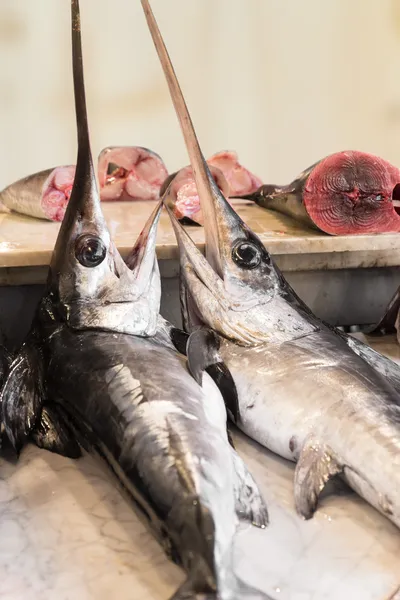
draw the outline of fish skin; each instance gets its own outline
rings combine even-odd
[[[317,162],[303,172],[291,183],[284,186],[264,185],[252,194],[238,196],[252,200],[262,207],[284,214],[307,226],[331,235],[350,234],[383,233],[399,231],[400,221],[393,204],[393,191],[400,179],[400,171],[388,162],[374,155],[357,151],[343,151],[332,154]]]
[[[206,247],[205,258],[169,209],[180,252],[183,319],[198,341],[199,326],[214,330],[221,338],[218,351],[233,378],[239,403],[238,427],[269,449],[283,457],[296,462],[294,490],[296,509],[305,518],[309,518],[315,510],[319,495],[330,477],[341,474],[355,491],[400,528],[400,395],[386,379],[352,350],[346,341],[320,321],[301,300],[286,281],[261,241],[240,218],[216,186],[200,148],[186,104],[170,60],[157,27],[153,24],[152,34],[167,81],[191,162],[203,212]],[[198,343],[190,344],[190,337],[186,345],[190,371],[198,373]],[[205,348],[202,354],[206,367],[211,353]],[[147,8],[149,22],[151,15],[147,0],[141,0]],[[190,354],[191,345],[197,352],[193,358]],[[205,344],[212,336],[204,335]]]
[[[33,443],[39,447],[66,457],[75,459],[83,456],[79,442],[75,439],[73,428],[69,426],[68,418],[61,408],[50,404],[42,406],[40,417],[31,432],[31,439]]]
[[[0,399],[5,430],[17,451],[32,437],[42,433],[39,443],[57,451],[51,444],[69,446],[68,431],[76,432],[78,445],[98,450],[148,517],[170,557],[186,568],[189,578],[173,598],[199,600],[203,597],[225,600],[240,598],[267,599],[266,595],[237,580],[232,567],[232,547],[239,515],[261,527],[267,524],[267,511],[256,484],[228,440],[225,407],[217,387],[207,375],[203,377],[203,388],[198,385],[188,371],[186,358],[178,354],[170,339],[171,326],[159,316],[160,277],[155,252],[157,225],[162,207],[161,202],[156,206],[125,264],[113,244],[102,214],[90,148],[84,88],[78,0],[71,1],[74,86],[78,136],[78,159],[71,197],[59,233],[51,261],[46,289],[35,316],[32,331],[11,365]],[[47,434],[45,424],[65,426],[65,437]]]
[[[350,341],[346,341],[315,318],[310,321],[310,330],[304,330],[303,325],[308,316],[306,311],[298,313],[299,335],[295,331],[296,327],[285,328],[284,308],[293,318],[298,308],[290,300],[290,295],[279,287],[266,306],[257,306],[258,313],[252,324],[251,315],[232,311],[233,318],[224,308],[218,313],[216,306],[202,310],[210,301],[210,291],[205,292],[201,283],[193,281],[193,262],[191,273],[184,259],[181,263],[184,285],[196,308],[196,327],[202,315],[204,325],[216,331],[221,337],[219,352],[233,379],[239,405],[239,417],[235,423],[241,430],[264,446],[283,457],[298,463],[297,473],[310,463],[309,454],[304,451],[313,435],[314,447],[324,447],[324,455],[308,467],[310,472],[306,481],[314,487],[307,487],[295,477],[295,496],[297,508],[305,518],[309,518],[316,507],[316,499],[331,475],[330,465],[335,464],[335,474],[340,473],[355,491],[400,527],[400,503],[396,491],[400,484],[400,400],[397,369],[386,371],[392,365],[382,357],[374,363],[369,354],[367,363],[361,351],[353,352]],[[259,332],[259,340],[256,339],[257,327],[265,310],[269,311],[265,323],[267,331]],[[189,366],[192,360],[188,352]]]
[[[8,186],[0,192],[0,202],[9,209],[24,215],[47,220],[61,221],[64,215],[69,196],[69,191],[64,192],[61,186],[56,185],[59,177],[64,173],[68,178],[73,179],[74,166],[61,166],[42,171],[25,177],[15,182]],[[58,196],[53,199],[54,195]]]
[[[214,558],[214,527],[220,530],[215,537],[225,540],[220,552],[226,552],[235,530],[233,486],[234,474],[232,456],[233,450],[221,433],[226,430],[226,415],[218,391],[210,379],[203,392],[194,382],[185,368],[185,359],[176,352],[166,336],[162,339],[161,335],[145,338],[95,331],[72,332],[68,327],[56,327],[45,348],[50,357],[46,377],[48,394],[70,414],[87,424],[91,431],[91,441],[112,466],[118,465],[118,474],[149,518],[164,543],[170,540],[173,545],[173,555],[190,572],[190,556],[195,556],[200,563],[204,586],[203,592],[213,592],[216,578]],[[226,560],[222,555],[216,562]]]
[[[159,190],[167,174],[167,170],[160,156],[151,150],[140,147],[107,147],[100,152],[98,159],[98,173],[102,201],[133,200],[150,200],[159,199]],[[69,199],[75,171],[75,165],[70,165],[51,168],[27,176],[9,185],[0,192],[0,209],[2,205],[7,210],[11,210],[20,214],[52,221],[62,221]],[[143,160],[150,160],[159,169],[158,178],[152,177],[150,182],[143,176],[141,182],[132,166],[132,162],[139,157]],[[115,159],[122,168],[126,168],[126,175],[111,185],[107,177],[107,168],[111,159]],[[128,194],[135,189],[135,194]]]
[[[321,161],[318,161],[298,175],[294,181],[290,184],[281,186],[272,184],[263,184],[256,191],[249,194],[239,195],[235,197],[251,200],[261,207],[281,213],[292,218],[308,227],[315,229],[319,229],[309,216],[303,201],[303,192],[309,176],[313,169]]]

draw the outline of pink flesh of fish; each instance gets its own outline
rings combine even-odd
[[[262,181],[239,163],[237,153],[232,151],[222,151],[212,156],[207,162],[210,168],[212,174],[218,186],[226,198],[253,193],[262,185]],[[174,209],[174,214],[178,219],[189,218],[199,224],[203,224],[203,218],[198,195],[191,168],[187,167],[178,172],[171,186],[170,195]]]
[[[168,175],[167,169],[159,156],[151,151],[146,149],[135,147],[115,147],[104,149],[100,154],[98,164],[101,200],[106,201],[129,200],[151,200],[158,199],[161,185]],[[73,186],[75,171],[75,165],[69,165],[46,170],[26,177],[12,184],[0,192],[0,211],[5,212],[11,210],[26,215],[59,222],[63,219]],[[116,167],[111,174],[107,173],[110,162]]]
[[[232,197],[253,193],[262,185],[262,181],[239,163],[237,153],[233,151],[223,151],[213,155],[212,157],[207,160],[208,164],[216,167],[222,171],[230,187],[229,194]]]
[[[98,171],[101,201],[132,200],[154,200],[159,198],[159,191],[168,174],[166,167],[158,155],[146,149],[138,147],[111,147],[103,150],[100,154],[98,164]],[[118,167],[108,174],[110,163]]]
[[[179,219],[188,218],[199,224],[203,224],[203,216],[201,211],[199,198],[191,167],[187,166],[179,171],[172,182],[169,195],[174,211],[175,216]],[[229,185],[220,169],[210,165],[210,170],[217,185],[224,195],[227,196],[229,192]]]
[[[62,221],[71,193],[76,169],[75,166],[68,166],[66,167],[58,167],[54,169],[46,184],[43,189],[42,200],[42,207],[47,218],[54,221]]]
[[[64,166],[50,169],[26,177],[12,184],[0,192],[0,203],[4,205],[6,209],[26,215],[49,220],[58,221],[62,220],[69,200],[73,184],[75,170],[75,166]]]

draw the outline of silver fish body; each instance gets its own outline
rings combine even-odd
[[[237,197],[249,199],[253,201],[260,206],[283,214],[292,218],[308,227],[314,229],[318,229],[313,221],[310,217],[303,202],[303,192],[309,176],[313,169],[319,163],[317,162],[302,172],[291,184],[281,186],[270,184],[266,184],[259,187],[259,189],[252,193],[239,196]]]
[[[255,440],[286,459],[298,462],[295,481],[295,497],[297,508],[306,516],[310,516],[311,493],[319,494],[320,477],[328,476],[325,461],[335,465],[335,474],[341,473],[353,489],[400,527],[400,500],[398,494],[400,487],[400,408],[399,397],[385,379],[349,350],[343,341],[322,330],[291,341],[278,344],[266,344],[256,347],[243,347],[226,340],[221,340],[220,353],[234,379],[238,394],[240,410],[237,426]],[[300,475],[303,469],[310,471],[306,486]]]
[[[0,192],[0,202],[9,209],[18,213],[42,219],[50,220],[61,221],[64,215],[69,196],[70,184],[73,180],[75,168],[74,166],[62,166],[49,169],[24,177],[8,186]]]
[[[46,351],[50,357],[46,376],[48,393],[74,420],[78,429],[83,429],[90,444],[96,447],[115,471],[151,522],[166,550],[192,574],[192,591],[215,593],[216,580],[222,598],[236,598],[228,591],[236,589],[231,567],[231,545],[236,526],[234,489],[237,484],[236,464],[240,470],[240,460],[228,442],[226,432],[226,414],[222,399],[213,381],[206,376],[202,390],[186,370],[186,359],[177,353],[163,332],[149,339],[96,331],[76,332],[60,326],[48,339]]]
[[[316,508],[319,495],[330,478],[341,474],[358,493],[400,527],[400,400],[397,371],[358,344],[353,349],[350,341],[316,318],[288,284],[261,241],[240,218],[216,185],[205,161],[182,93],[162,38],[146,1],[142,0],[152,35],[167,81],[189,155],[204,216],[205,258],[169,209],[179,246],[181,275],[181,301],[183,321],[190,334],[186,347],[189,367],[196,380],[211,364],[226,363],[235,384],[223,393],[231,415],[242,430],[268,448],[288,459],[297,461],[295,473],[295,499],[298,512],[306,518],[311,517]],[[307,177],[307,171],[299,179]]]

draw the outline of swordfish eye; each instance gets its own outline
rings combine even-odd
[[[80,264],[85,267],[92,268],[97,266],[102,263],[106,256],[107,251],[104,243],[99,237],[91,235],[83,235],[78,237],[75,243],[75,255]]]
[[[261,252],[259,248],[253,242],[240,240],[234,245],[232,249],[232,258],[235,263],[239,266],[246,269],[253,269],[260,265],[261,259]]]

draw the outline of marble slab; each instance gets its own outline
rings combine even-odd
[[[182,571],[167,560],[158,544],[138,517],[130,500],[120,488],[114,476],[98,458],[88,455],[74,462],[28,445],[17,464],[8,459],[0,459],[0,599],[5,600],[140,600],[167,600],[184,578]],[[234,547],[235,569],[244,580],[267,591],[274,600],[399,600],[400,586],[400,532],[385,518],[350,491],[337,483],[324,497],[314,518],[308,521],[301,520],[294,511],[292,487],[293,465],[276,457],[238,433],[233,435],[239,452],[244,457],[265,495],[269,508],[271,525],[264,531],[246,525],[241,527]],[[392,338],[373,343],[400,362],[400,348]]]
[[[280,267],[284,270],[330,269],[381,266],[400,266],[400,234],[345,236],[336,237],[326,235],[303,226],[288,217],[261,208],[248,201],[236,200],[233,203],[238,213],[260,237],[272,254],[281,259]],[[60,224],[20,215],[10,212],[0,212],[0,269],[12,267],[43,267],[48,265]],[[114,202],[101,204],[112,235],[123,257],[127,255],[154,206],[154,202]],[[157,254],[159,259],[175,259],[179,256],[176,241],[167,213],[163,213],[159,224],[157,243]],[[204,233],[201,227],[192,226],[187,228],[196,243],[202,250],[204,246]]]

